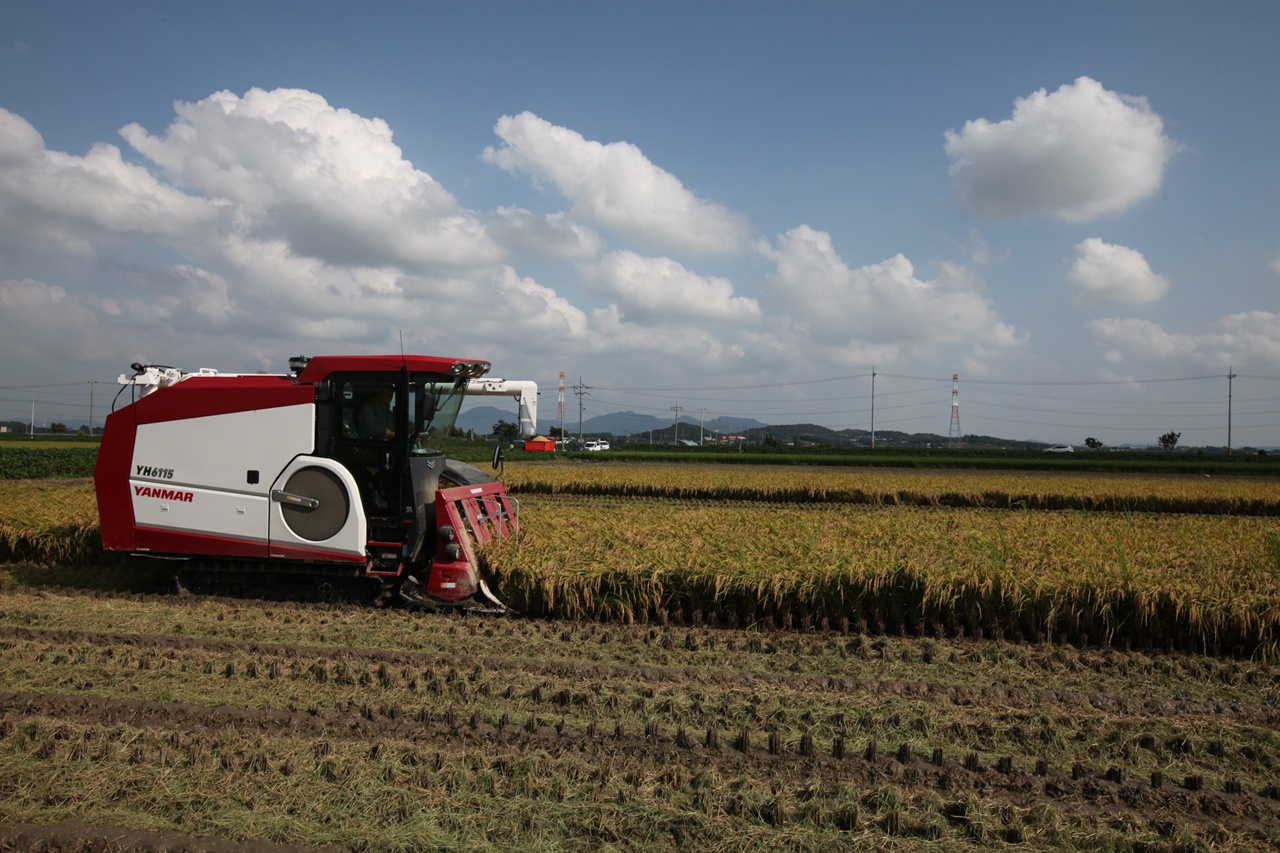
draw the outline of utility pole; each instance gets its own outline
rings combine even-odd
[[[31,406],[31,421],[29,427],[29,438],[34,439],[34,430],[35,410],[36,400],[33,398]]]
[[[1233,379],[1237,376],[1229,365],[1228,374],[1229,387],[1228,394],[1228,434],[1227,449],[1228,455],[1232,455],[1232,391]]]
[[[678,430],[680,413],[684,410],[682,408],[678,404],[669,408],[675,413],[674,430],[674,442],[678,444]]]
[[[708,410],[704,407],[699,407],[700,421],[699,446],[702,446],[704,442],[704,425],[705,415]]]
[[[89,416],[89,437],[91,438],[95,435],[94,428],[94,386],[97,384],[106,384],[100,381],[94,381],[92,380],[88,383],[90,387]]]
[[[875,445],[875,384],[876,372],[873,364],[871,375],[871,447],[874,451]]]
[[[582,442],[583,434],[583,399],[590,386],[584,386],[581,375],[578,384],[572,387],[579,400],[579,427],[578,440]]]

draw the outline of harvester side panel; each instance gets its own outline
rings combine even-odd
[[[262,557],[267,554],[269,486],[294,456],[311,451],[314,440],[314,388],[296,386],[285,376],[196,376],[146,396],[109,416],[95,474],[104,545],[107,550],[147,551],[156,553]]]
[[[169,551],[172,545],[162,545],[150,535],[152,530],[166,530],[196,536],[182,552],[209,553],[201,544],[201,535],[244,543],[242,552],[220,550],[213,553],[261,557],[266,555],[270,485],[280,470],[296,456],[312,449],[314,428],[314,405],[307,404],[138,425],[129,482],[139,549]]]

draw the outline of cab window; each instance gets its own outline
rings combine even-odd
[[[396,419],[395,414],[396,397],[394,384],[387,383],[349,382],[343,383],[341,395],[342,434],[344,438],[368,441],[388,441],[395,438]]]

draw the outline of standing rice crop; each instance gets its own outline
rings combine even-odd
[[[671,616],[745,623],[759,619],[844,621],[890,632],[946,631],[1018,636],[1252,647],[1274,643],[1280,623],[1280,570],[1274,521],[1234,516],[1155,515],[836,506],[802,507],[774,504],[700,505],[677,501],[528,499],[523,502],[523,541],[487,551],[487,559],[503,580],[503,591],[525,610],[574,618],[650,619]]]
[[[97,509],[92,485],[83,481],[67,480],[45,480],[41,481],[0,481],[0,560],[11,561],[26,560],[69,563],[88,561],[101,554]]]
[[[524,494],[570,494],[588,496],[652,497],[691,500],[746,500],[805,503],[852,503],[876,506],[932,506],[1138,512],[1162,512],[1280,516],[1280,490],[1273,479],[1261,478],[1072,473],[1046,474],[984,470],[954,471],[914,469],[699,465],[650,463],[538,463],[508,465],[503,478],[509,490]]]

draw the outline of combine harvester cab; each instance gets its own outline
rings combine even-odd
[[[421,606],[507,612],[481,575],[475,546],[518,534],[518,507],[495,478],[470,465],[446,460],[443,450],[469,386],[488,371],[489,362],[422,356],[322,356],[291,359],[289,375],[223,374],[205,368],[193,374],[158,366],[133,365],[135,375],[119,377],[137,399],[113,412],[106,420],[94,477],[105,550],[186,560],[267,583],[272,575],[300,574],[322,582],[368,579],[383,598],[389,592]]]

